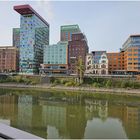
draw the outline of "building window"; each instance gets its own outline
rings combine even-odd
[[[101,68],[106,68],[106,65],[104,63],[102,66],[101,64]]]

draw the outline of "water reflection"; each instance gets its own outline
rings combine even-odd
[[[120,102],[104,99],[100,99],[98,98],[85,96],[80,94],[76,94],[72,96],[65,94],[42,93],[35,96],[31,94],[18,94],[6,92],[5,94],[0,95],[0,122],[3,122],[14,127],[16,127],[29,132],[45,138],[67,138],[71,139],[76,138],[80,139],[85,138],[140,138],[140,112],[139,101],[135,102],[135,104],[132,104],[132,101],[125,101],[123,100]]]

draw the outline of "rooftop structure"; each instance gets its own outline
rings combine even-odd
[[[41,17],[30,5],[26,4],[27,5],[22,5],[14,6],[14,10],[18,12],[19,14],[23,15],[34,14],[43,22],[48,26],[49,26],[48,22]]]
[[[65,25],[61,26],[60,31],[61,32],[60,39],[62,41],[70,41],[72,38],[72,34],[76,33],[80,33],[81,31],[78,25],[76,24],[74,25]]]
[[[122,49],[120,49],[124,51],[127,50],[127,48],[132,47],[140,47],[140,35],[130,35],[128,39],[126,40],[122,46]]]

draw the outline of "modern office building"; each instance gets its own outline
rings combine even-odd
[[[63,42],[65,41],[61,42],[61,41],[56,44],[52,45],[48,45],[44,47],[44,60],[42,65],[41,63],[41,67],[40,72],[42,74],[49,74],[47,75],[54,74],[67,74],[68,70],[68,42]]]
[[[109,69],[109,73],[112,74],[133,74],[135,75],[140,74],[140,35],[130,35],[130,37],[126,40],[121,49],[120,52],[111,53],[107,53],[107,55],[109,62],[109,66],[108,64]]]
[[[14,10],[18,12],[20,15],[20,55],[19,68],[19,72],[22,74],[37,74],[39,71],[40,64],[44,63],[43,62],[43,46],[49,44],[49,25],[34,9],[29,5],[20,5],[18,6],[14,6]]]
[[[76,23],[76,25],[64,25],[60,27],[60,40],[63,41],[70,41],[72,37],[73,32],[74,33],[78,33],[81,32],[79,27]]]
[[[102,75],[107,75],[108,73],[108,59],[106,53],[106,51],[93,51],[89,54],[87,54],[86,59],[86,69],[85,73],[87,74]]]
[[[109,62],[109,73],[112,74],[132,74],[136,75],[140,73],[140,35],[130,35],[130,37],[126,40],[121,49],[120,52],[112,53],[107,53],[108,58]]]
[[[20,46],[20,28],[13,28],[13,46],[17,47],[18,49]]]
[[[124,51],[124,67],[128,74],[140,74],[140,35],[130,35],[130,36],[125,42],[123,45],[121,50]]]
[[[19,52],[17,48],[16,47],[8,46],[1,46],[0,49],[0,72],[4,72],[6,73],[10,72],[14,72],[18,71],[19,54]]]
[[[109,62],[108,65],[109,74],[125,74],[126,72],[125,68],[124,67],[124,52],[122,51],[120,52],[115,52],[107,53],[108,61]]]
[[[78,59],[81,57],[83,65],[85,66],[86,58],[86,54],[87,54],[89,49],[88,46],[86,36],[82,33],[74,33],[76,34],[72,34],[72,40],[68,42],[68,57],[69,69],[69,73],[72,74],[77,74],[76,66],[77,66]]]

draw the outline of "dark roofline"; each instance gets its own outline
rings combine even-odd
[[[23,15],[30,14],[34,14],[43,22],[48,26],[49,26],[48,22],[41,17],[30,5],[26,4],[27,5],[18,5],[13,7],[13,9],[19,13],[19,14]]]
[[[140,37],[140,34],[136,34],[134,35],[130,35],[130,37]]]
[[[91,51],[91,53],[94,52],[107,52],[104,50],[98,50],[100,51],[96,50],[98,51]]]

